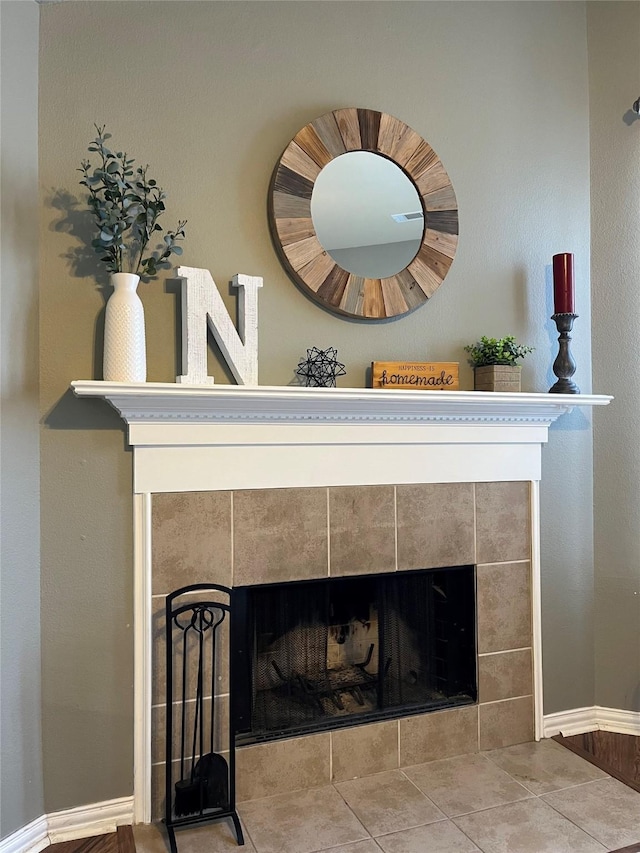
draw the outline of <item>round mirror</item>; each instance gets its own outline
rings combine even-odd
[[[274,171],[269,194],[269,220],[274,243],[286,270],[305,293],[333,313],[366,320],[379,320],[401,316],[425,303],[441,284],[450,269],[458,244],[458,214],[456,197],[446,170],[429,144],[407,125],[390,115],[371,110],[348,108],[325,114],[304,127],[287,146]]]
[[[319,242],[342,269],[364,278],[381,279],[394,275],[407,267],[417,254],[421,244],[424,228],[424,217],[421,202],[416,187],[397,164],[386,158],[368,151],[353,151],[335,158],[322,169],[315,182],[311,199],[311,217]]]

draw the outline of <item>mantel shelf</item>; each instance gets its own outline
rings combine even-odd
[[[457,391],[432,391],[272,386],[193,386],[170,383],[127,383],[81,380],[70,383],[77,397],[103,398],[116,409],[127,424],[226,424],[235,423],[258,424],[373,424],[387,425],[426,424],[450,425],[463,424],[485,424],[549,426],[559,417],[575,408],[607,405],[613,398],[607,395],[560,395],[544,393],[512,393]]]

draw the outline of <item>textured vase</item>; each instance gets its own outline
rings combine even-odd
[[[103,369],[103,379],[107,381],[146,382],[146,352],[144,312],[142,303],[136,291],[140,279],[138,275],[127,273],[113,273],[110,280],[114,290],[107,302],[105,317]]]

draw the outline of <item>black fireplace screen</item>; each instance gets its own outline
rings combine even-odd
[[[247,743],[475,702],[477,697],[476,659],[475,574],[473,565],[439,569],[237,588],[233,590],[234,630],[232,639],[234,722],[238,743]]]

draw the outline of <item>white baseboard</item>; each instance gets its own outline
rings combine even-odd
[[[115,831],[117,826],[133,824],[133,797],[125,797],[55,812],[38,818],[0,841],[0,853],[38,853],[51,844],[104,834]]]
[[[49,845],[47,819],[45,815],[37,818],[0,841],[0,853],[38,853]]]
[[[133,820],[133,797],[131,796],[78,807],[53,813],[47,816],[48,834],[51,844],[55,843],[103,834],[115,831],[117,826],[131,824]]]
[[[592,706],[544,715],[543,737],[548,738],[558,734],[569,736],[597,730],[616,732],[622,734],[640,735],[640,712],[615,709],[598,706]]]

